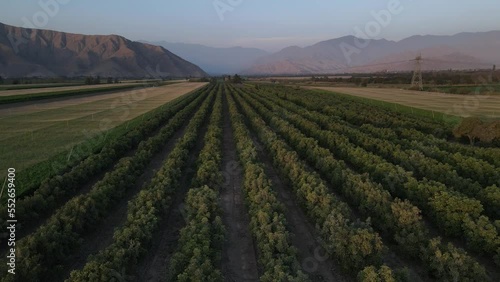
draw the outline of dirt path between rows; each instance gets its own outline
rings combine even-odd
[[[179,238],[179,232],[186,224],[183,212],[184,201],[191,184],[191,180],[196,172],[196,161],[201,150],[204,144],[204,137],[208,128],[209,115],[205,120],[199,133],[199,137],[194,148],[190,150],[191,154],[189,157],[181,179],[179,188],[173,200],[171,207],[166,216],[163,217],[160,222],[160,229],[154,236],[152,245],[147,254],[138,265],[135,277],[135,281],[167,281],[168,275],[168,268],[170,263],[170,259],[178,246],[177,242]]]
[[[223,222],[226,228],[226,240],[222,252],[222,271],[226,281],[235,281],[239,282],[248,281],[259,281],[259,274],[257,262],[257,257],[253,240],[251,233],[249,229],[250,223],[247,207],[245,206],[243,189],[242,184],[243,178],[241,165],[239,165],[233,131],[230,120],[228,103],[226,95],[224,93],[223,106],[224,119],[223,128],[223,150],[222,167],[225,178],[225,183],[220,192],[220,204],[223,210]]]

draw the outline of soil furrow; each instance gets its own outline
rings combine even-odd
[[[259,281],[259,274],[257,262],[257,257],[253,240],[249,227],[250,221],[244,199],[244,194],[242,184],[243,178],[241,165],[239,165],[233,131],[228,113],[229,109],[226,94],[224,94],[223,105],[224,118],[223,129],[224,134],[223,141],[223,152],[222,167],[225,180],[224,185],[220,193],[221,206],[223,210],[223,222],[226,228],[226,241],[223,246],[222,257],[222,270],[226,281]]]

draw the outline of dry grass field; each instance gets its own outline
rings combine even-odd
[[[325,90],[345,94],[366,98],[384,101],[388,102],[447,114],[461,117],[476,116],[490,118],[500,118],[500,96],[496,95],[461,95],[437,93],[385,88],[358,88],[336,87],[308,87],[306,88]]]
[[[115,93],[67,99],[42,103],[38,102],[29,102],[12,105],[5,105],[0,108],[0,159],[2,159],[0,170],[4,171],[8,166],[13,166],[20,170],[38,162],[42,161],[87,139],[98,132],[104,132],[121,124],[150,111],[176,98],[201,87],[206,83],[180,83],[159,87],[146,88],[139,90],[131,90]]]

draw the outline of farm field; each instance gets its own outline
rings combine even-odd
[[[18,103],[14,105],[5,105],[0,107],[0,158],[4,161],[0,164],[1,178],[9,165],[21,170],[46,159],[62,151],[70,149],[77,144],[97,136],[103,138],[106,131],[146,113],[176,98],[203,86],[205,83],[181,83],[160,87],[126,91],[115,93],[51,101],[46,103],[32,102]]]
[[[29,89],[46,88],[54,88],[63,87],[76,86],[83,85],[83,83],[81,82],[69,82],[67,83],[47,83],[27,84],[7,85],[0,85],[0,91],[13,90]]]
[[[470,116],[476,116],[488,118],[500,118],[500,95],[479,95],[473,96],[417,91],[388,88],[359,88],[337,87],[312,87],[309,89],[318,89],[361,97],[389,102],[403,105],[452,115],[465,117]]]
[[[7,96],[22,95],[33,94],[46,93],[64,91],[69,91],[85,89],[102,88],[111,88],[119,86],[134,85],[138,84],[130,82],[131,83],[110,84],[88,85],[67,86],[59,87],[33,88],[35,89],[24,89],[6,90],[0,91],[0,97]]]
[[[475,147],[447,141],[452,132],[445,123],[427,118],[400,113],[324,92],[271,85],[242,85],[215,82],[208,84],[181,83],[159,88],[134,103],[115,104],[117,108],[136,106],[128,112],[135,117],[156,106],[158,110],[138,121],[138,126],[67,170],[40,182],[34,192],[17,199],[18,230],[16,279],[22,281],[355,281],[498,281],[500,277],[500,149]],[[58,108],[49,102],[45,110],[26,108],[29,117],[21,127],[31,127],[36,132],[51,130],[67,139],[59,144],[75,142],[81,130],[99,128],[90,118],[118,120],[125,111],[114,112],[108,108],[118,97],[74,102]],[[19,112],[1,119],[13,118],[8,137],[0,141],[9,144],[9,138],[19,138],[18,144],[32,137],[15,130],[14,122],[24,122]],[[5,259],[6,244],[0,244],[0,252]],[[7,264],[3,259],[0,268],[6,273]],[[13,276],[4,276],[1,281],[13,281]],[[7,213],[0,213],[3,224]],[[73,131],[66,123],[77,125]]]

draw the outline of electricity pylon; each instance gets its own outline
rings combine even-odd
[[[411,61],[415,61],[415,66],[412,80],[411,84],[411,88],[413,89],[417,89],[418,88],[421,92],[423,89],[423,84],[421,66],[422,58],[421,54],[418,56],[413,60]]]
[[[489,79],[489,83],[492,83],[493,82],[493,78],[496,70],[496,65],[493,65],[492,71],[491,71]]]

